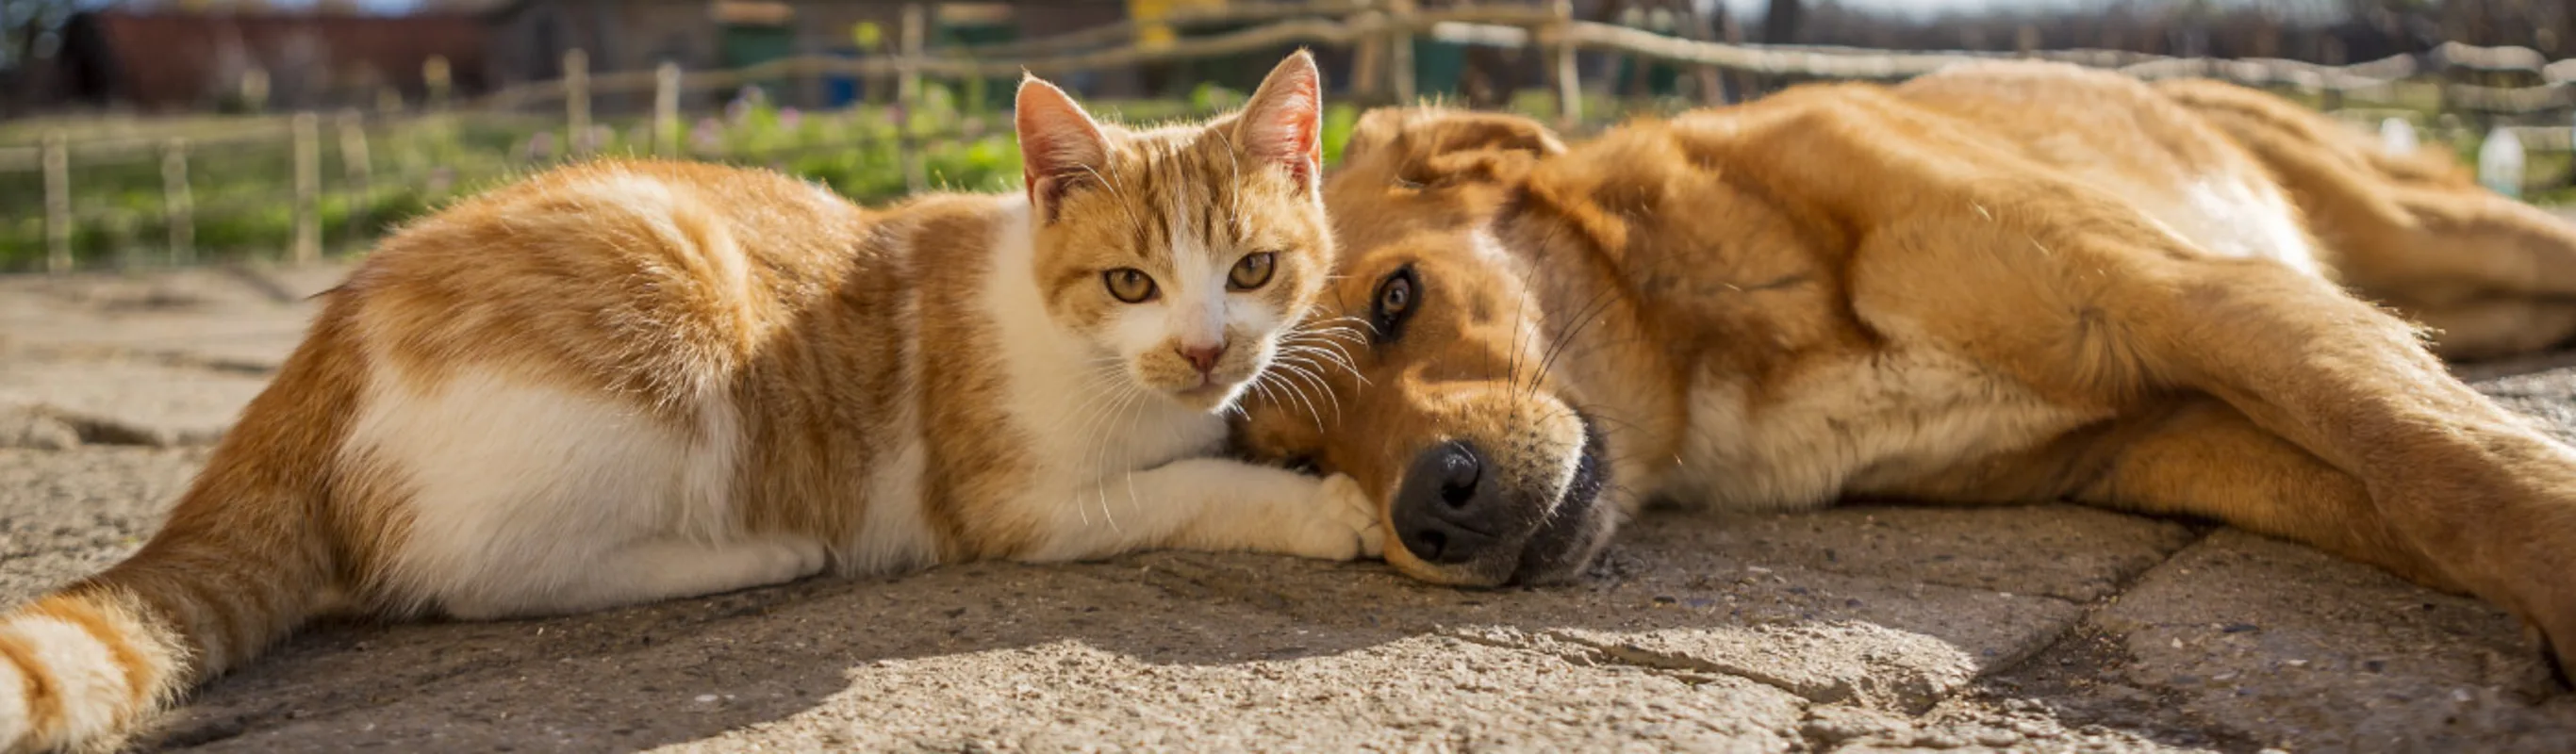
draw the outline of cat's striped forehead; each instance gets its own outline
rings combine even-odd
[[[1262,337],[1307,308],[1330,264],[1331,239],[1321,203],[1292,170],[1236,147],[1237,130],[1230,118],[1206,124],[1131,132],[1110,125],[1105,159],[1061,196],[1061,204],[1034,236],[1038,279],[1057,321],[1081,332],[1177,310],[1164,308],[1223,300],[1230,315],[1256,316]],[[1105,275],[1123,270],[1148,275],[1159,293],[1141,302],[1122,300],[1104,285]],[[1267,275],[1236,290],[1227,276],[1249,254],[1272,253]]]
[[[1137,134],[1120,146],[1105,179],[1115,191],[1117,201],[1132,211],[1124,231],[1132,237],[1131,252],[1143,257],[1162,250],[1207,252],[1226,249],[1249,241],[1246,210],[1258,211],[1258,202],[1279,200],[1260,191],[1276,181],[1258,180],[1257,169],[1226,142],[1228,129],[1220,128],[1163,129]]]

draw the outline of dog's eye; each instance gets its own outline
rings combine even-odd
[[[1403,325],[1417,305],[1420,293],[1418,277],[1409,265],[1387,276],[1378,285],[1372,308],[1371,325],[1382,342],[1391,342],[1400,337]]]

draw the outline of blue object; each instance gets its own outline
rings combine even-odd
[[[856,76],[835,73],[825,80],[824,107],[837,109],[849,107],[864,100],[865,94],[865,82]],[[860,52],[855,46],[831,49],[827,54],[841,58],[856,59],[862,57]]]

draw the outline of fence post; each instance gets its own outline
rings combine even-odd
[[[248,112],[257,113],[265,112],[271,93],[270,79],[266,69],[254,66],[244,73],[240,82],[240,96],[244,106]]]
[[[917,68],[922,55],[926,33],[926,21],[924,7],[918,3],[907,3],[903,9],[898,66],[897,99],[899,151],[908,194],[925,191],[929,183],[921,145],[913,130],[915,111],[921,100],[921,77]]]
[[[1373,100],[1381,91],[1386,79],[1384,75],[1386,46],[1380,44],[1365,43],[1354,45],[1351,67],[1352,71],[1350,82],[1352,93],[1363,102]],[[1372,0],[1354,0],[1355,19],[1385,21],[1385,15],[1376,9],[1377,3]]]
[[[444,113],[449,103],[451,80],[450,64],[445,57],[433,55],[423,62],[423,77],[425,93],[425,109],[435,113]]]
[[[2321,42],[2321,62],[2326,66],[2339,68],[2345,64],[2346,49],[2340,39],[2332,36],[2325,36]],[[2324,85],[2320,101],[2322,110],[2329,112],[2343,108],[2343,90],[2335,86],[2336,82],[2329,79]]]
[[[675,157],[679,155],[680,133],[679,106],[681,97],[682,69],[676,61],[664,61],[656,68],[656,89],[653,120],[654,154],[664,157]]]
[[[1412,23],[1414,0],[1387,0],[1388,12],[1385,16],[1389,30],[1385,36],[1387,71],[1389,90],[1397,105],[1411,105],[1416,98],[1416,81]]]
[[[576,157],[587,156],[589,152],[587,135],[590,129],[591,109],[586,51],[579,49],[566,51],[563,58],[564,84],[566,91],[567,129],[566,136],[568,152]]]
[[[2439,48],[2432,51],[2420,54],[2418,60],[2428,64],[2426,68],[2435,86],[2435,113],[2447,115],[2453,114],[2451,91],[2454,72],[2448,55]]]
[[[72,216],[69,175],[69,151],[66,134],[57,130],[44,135],[41,159],[43,177],[47,247],[46,270],[54,273],[69,272],[73,263],[71,244]]]
[[[354,107],[341,116],[339,124],[339,142],[348,198],[346,225],[348,242],[361,242],[368,237],[369,210],[372,200],[372,166],[363,117]]]
[[[1734,89],[1733,98],[1730,102],[1743,102],[1752,100],[1756,97],[1761,85],[1761,78],[1747,70],[1737,69],[1729,72],[1728,79],[1732,81]],[[1729,45],[1740,45],[1745,42],[1743,27],[1729,16],[1722,29],[1721,40]]]
[[[798,95],[803,109],[817,111],[824,109],[826,97],[826,78],[823,66],[828,53],[810,48],[796,56],[793,73],[798,77]]]
[[[1573,10],[1571,0],[1551,0],[1550,9],[1555,21],[1541,30],[1541,42],[1548,47],[1557,97],[1558,129],[1572,131],[1583,120],[1577,51],[1570,37]]]
[[[312,112],[300,112],[292,119],[293,199],[294,226],[290,258],[297,263],[311,263],[319,258],[320,247],[318,118]]]
[[[193,235],[193,199],[189,183],[187,162],[188,142],[183,138],[173,138],[164,143],[161,168],[164,187],[164,220],[169,239],[170,264],[183,265],[194,262]]]

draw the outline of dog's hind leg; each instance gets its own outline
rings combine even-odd
[[[2014,501],[2058,500],[2129,512],[2199,518],[2302,543],[2345,558],[2375,565],[2431,588],[2463,592],[2381,515],[2361,480],[2258,425],[2226,403],[2204,395],[2186,394],[2158,398],[2124,414],[2071,431],[2036,447],[1985,458],[1886,491],[1901,499],[1948,504],[1975,505]]]
[[[2297,445],[2261,427],[2227,404],[2204,396],[2186,396],[2120,421],[2089,445],[2076,486],[2066,495],[2071,501],[2127,511],[2211,519],[2250,531],[2304,543],[2342,557],[2375,565],[2425,586],[2455,592],[2464,592],[2378,510],[2362,480],[2331,465]]]
[[[2557,345],[2575,336],[2576,332],[2576,222],[2486,190],[2447,155],[2429,150],[2409,155],[2390,154],[2377,140],[2298,105],[2240,87],[2206,82],[2171,82],[2159,88],[2252,154],[2291,196],[2339,281],[2361,296],[2390,306],[2435,330],[2436,350],[2446,358],[2471,359],[2507,356]]]
[[[2493,299],[2440,306],[2414,306],[2401,302],[2389,302],[2408,318],[2431,329],[2433,350],[2447,360],[2464,361],[2494,359],[2538,352],[2567,345],[2576,335],[2576,299],[2562,300],[2529,299],[2501,295]]]
[[[2448,304],[2496,294],[2576,297],[2576,223],[2488,190],[2438,146],[2406,154],[2393,153],[2376,138],[2300,105],[2245,87],[2202,81],[2175,81],[2158,84],[2158,90],[2221,132],[2259,161],[2295,202],[2310,229],[2325,246],[2341,279],[2367,297],[2398,299],[2420,304]]]
[[[2509,356],[2554,347],[2576,336],[2576,223],[2474,186],[2426,182],[2400,184],[2401,176],[2381,176],[2387,184],[2347,189],[2379,192],[2383,207],[2310,209],[2311,221],[2343,283],[2361,296],[2394,307],[2407,317],[2432,328],[2436,351],[2447,359],[2468,360]]]
[[[2147,412],[2179,395],[2204,394],[2221,401],[2253,425],[2356,480],[2369,505],[2354,506],[2347,495],[2280,495],[2255,472],[2233,471],[2182,491],[2238,499],[2236,514],[2256,528],[2362,514],[2369,523],[2354,534],[2320,526],[2301,537],[2334,547],[2435,583],[2453,584],[2507,609],[2538,627],[2559,650],[2558,662],[2576,661],[2576,536],[2576,454],[2459,380],[2418,341],[2412,326],[2321,279],[2269,261],[2214,258],[2180,239],[2118,215],[2118,208],[2036,186],[1987,201],[2016,211],[1921,218],[1886,227],[1863,244],[1853,306],[1885,327],[1972,336],[1945,338],[1945,345],[2063,404],[2097,406],[2119,416]],[[2168,438],[2130,452],[2201,453],[2190,444]],[[2211,466],[2223,472],[2242,462],[2217,459]],[[2240,502],[2266,496],[2276,499],[2270,507]]]
[[[2398,535],[2444,578],[2525,618],[2549,640],[2562,667],[2576,662],[2576,554],[2576,453],[2451,376],[2403,324],[2317,279],[2274,266],[2223,264],[2172,258],[2130,257],[2141,269],[2106,295],[2107,317],[2118,320],[2152,373],[2223,400],[2255,424],[2360,480],[2382,527]]]

